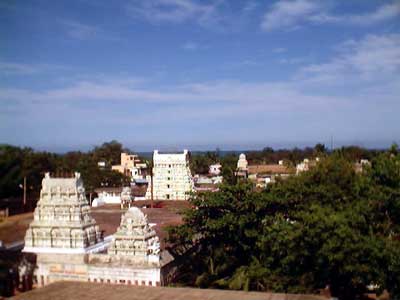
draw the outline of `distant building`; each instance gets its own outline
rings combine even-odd
[[[275,182],[278,177],[284,179],[294,174],[295,172],[294,168],[287,167],[283,164],[278,163],[278,164],[251,165],[248,166],[248,178],[253,181],[256,182],[256,186],[261,188],[265,188],[269,183]]]
[[[146,174],[147,166],[145,163],[141,162],[141,161],[138,156],[139,155],[132,154],[132,155],[125,153],[121,153],[121,161],[120,165],[114,165],[112,166],[112,170],[117,171],[127,176],[131,177],[132,181],[136,179],[144,179]]]
[[[310,160],[306,158],[300,163],[296,165],[296,174],[300,174],[302,172],[308,171],[311,169],[309,168],[315,167],[318,162],[319,162],[319,158],[317,157],[316,156],[315,160]]]
[[[355,168],[356,173],[362,173],[365,169],[365,167],[367,167],[371,166],[371,162],[367,159],[361,159],[360,161],[355,163],[354,166],[354,170]]]
[[[237,164],[237,168],[235,174],[237,177],[242,178],[247,178],[248,174],[248,162],[244,153],[243,153],[239,155],[239,158]]]
[[[194,188],[196,192],[201,192],[208,191],[215,192],[219,190],[219,186],[218,185],[222,183],[224,177],[220,176],[215,176],[207,175],[209,176],[203,175],[195,175],[194,178]]]
[[[220,163],[216,163],[218,164],[213,164],[209,166],[209,174],[214,175],[220,175],[222,166],[221,165]]]
[[[246,156],[243,152],[241,155],[240,153],[239,159],[237,163],[237,169],[243,171],[247,171],[248,166],[248,162],[246,158]]]
[[[102,205],[103,204],[116,204],[120,205],[121,203],[121,197],[122,187],[104,187],[100,188],[96,188],[95,191],[98,195],[98,197],[93,200],[93,203]]]
[[[151,199],[151,185],[153,185],[153,196],[154,200],[187,200],[189,196],[188,194],[194,190],[194,185],[189,166],[188,150],[184,150],[183,153],[160,153],[155,149],[153,156],[153,182],[150,182],[146,195],[146,199]]]

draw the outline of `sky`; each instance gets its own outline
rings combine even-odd
[[[386,147],[400,139],[400,1],[349,0],[345,1],[321,0],[240,1],[236,0],[127,0],[123,1],[75,0],[44,1],[2,0],[0,4],[0,142],[52,151],[85,150],[110,140],[117,140],[135,151],[182,149],[201,150],[219,148],[223,150],[313,146],[318,143],[337,146],[354,144],[366,147]]]

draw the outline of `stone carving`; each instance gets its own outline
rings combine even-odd
[[[125,187],[122,189],[121,196],[121,208],[128,207],[130,208],[133,201],[133,199],[132,192],[130,187]]]
[[[136,261],[145,263],[148,262],[159,262],[160,244],[155,231],[149,226],[146,215],[137,207],[132,207],[122,216],[120,225],[117,231],[114,235],[113,239],[107,253],[112,256],[135,258]]]
[[[42,188],[37,206],[34,212],[34,219],[31,223],[25,237],[25,247],[34,253],[34,248],[86,248],[95,244],[102,240],[102,235],[95,221],[90,215],[90,208],[86,198],[82,180],[79,173],[75,173],[75,178],[51,178],[50,174],[46,173],[42,181]]]

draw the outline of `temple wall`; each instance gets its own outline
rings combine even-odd
[[[37,254],[37,269],[35,273],[37,282],[39,287],[58,281],[85,281],[115,284],[123,284],[153,286],[159,286],[164,284],[163,278],[170,278],[166,273],[170,269],[154,265],[145,266],[113,264],[108,262],[91,264],[88,261],[93,259],[93,257],[103,257],[105,261],[107,254],[72,254],[68,255],[64,254]]]
[[[137,267],[133,268],[125,267],[100,266],[96,266],[88,265],[88,281],[95,282],[122,284],[142,285],[151,286],[161,286],[161,271],[159,267],[149,268],[142,267]]]

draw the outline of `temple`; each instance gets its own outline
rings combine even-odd
[[[189,198],[190,194],[194,189],[194,185],[189,166],[189,161],[188,152],[186,149],[181,153],[168,153],[162,154],[155,150],[153,156],[153,178],[149,185],[146,195],[147,200],[151,198],[153,192],[153,200],[186,200]]]
[[[37,206],[34,212],[34,219],[26,233],[24,251],[36,253],[46,252],[81,253],[96,251],[96,247],[103,241],[100,230],[95,221],[90,215],[90,208],[85,196],[85,190],[79,173],[75,173],[75,178],[51,178],[47,172],[42,182],[42,188]]]
[[[155,231],[149,226],[146,215],[141,212],[139,208],[135,207],[131,207],[122,217],[120,226],[114,235],[113,240],[108,250],[108,254],[120,257],[134,258],[137,262],[144,263],[159,263],[160,243]]]
[[[161,251],[159,239],[156,232],[148,222],[146,215],[138,207],[131,207],[122,215],[120,225],[114,234],[103,238],[98,226],[90,214],[90,208],[86,199],[83,184],[79,173],[75,173],[75,178],[52,178],[47,173],[42,182],[42,188],[39,201],[34,213],[34,219],[26,232],[24,252],[35,256],[31,263],[35,265],[35,273],[32,274],[39,286],[43,286],[56,281],[86,281],[125,284],[155,286],[164,285],[171,281],[176,270],[173,264],[174,259],[167,250]]]

